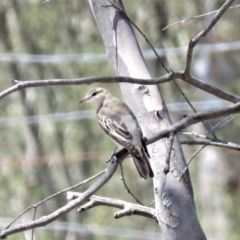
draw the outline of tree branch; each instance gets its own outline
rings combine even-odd
[[[231,106],[217,110],[216,110],[201,112],[196,113],[188,116],[180,121],[163,130],[159,133],[149,139],[146,140],[147,144],[150,144],[162,138],[168,137],[171,132],[175,133],[175,134],[180,131],[189,126],[205,120],[213,119],[226,116],[231,114],[235,114],[240,112],[240,103],[237,103]]]
[[[22,81],[16,80],[12,80],[17,84],[5,90],[0,93],[0,99],[1,99],[19,90],[31,87],[56,86],[71,85],[77,85],[97,83],[114,83],[125,82],[138,84],[151,85],[160,84],[168,82],[173,80],[180,79],[187,83],[222,99],[235,103],[240,102],[240,97],[226,92],[216,87],[209,84],[205,83],[198,79],[190,76],[186,77],[183,72],[172,72],[161,77],[150,79],[143,79],[127,77],[118,76],[90,77],[74,79],[60,79],[40,80]]]
[[[3,229],[0,233],[0,238],[3,239],[12,234],[23,231],[39,227],[44,226],[52,222],[56,219],[65,214],[69,212],[80,205],[85,201],[98,190],[106,183],[108,182],[115,172],[119,163],[120,162],[129,154],[127,150],[126,149],[122,149],[122,150],[116,153],[115,155],[117,160],[112,162],[111,163],[104,174],[87,190],[79,197],[76,199],[71,201],[67,204],[61,208],[50,214],[34,221],[17,225],[11,228],[4,230]]]
[[[79,183],[67,188],[60,191],[50,196],[29,207],[16,217],[11,223],[6,226],[3,230],[7,229],[15,222],[27,212],[33,208],[34,208],[34,210],[40,205],[57,196],[61,194],[71,190],[75,188],[85,184],[93,180],[103,174],[106,170],[106,169],[97,174]]]
[[[240,151],[240,145],[230,142],[224,141],[225,142],[220,141],[216,141],[212,140],[214,141],[181,141],[181,144],[186,145],[202,145],[206,146],[210,145],[208,146],[222,147],[231,149],[235,150]]]
[[[240,102],[240,97],[224,91],[219,88],[216,87],[206,83],[196,78],[191,76],[187,76],[183,74],[178,74],[178,78],[179,78],[185,82],[190,84],[202,90],[220,98],[228,101],[234,103]]]
[[[135,215],[137,215],[155,219],[155,209],[148,207],[135,204],[121,200],[111,198],[95,196],[96,195],[92,196],[88,199],[89,202],[85,204],[78,209],[78,212],[82,212],[92,208],[96,206],[108,206],[117,208],[122,209],[122,211],[116,212],[113,216],[117,219],[124,216]],[[82,196],[82,193],[74,192],[68,192],[67,198],[69,199],[73,199],[78,198]]]
[[[125,188],[126,188],[127,192],[128,193],[133,197],[135,201],[141,205],[145,206],[144,205],[133,193],[128,186],[125,179],[122,165],[120,162],[121,177],[121,179]]]
[[[199,134],[195,132],[179,132],[178,135],[191,135],[197,138],[202,138],[207,140],[203,141],[190,141],[184,140],[180,142],[181,144],[186,145],[203,145],[207,146],[208,145],[212,146],[221,147],[227,148],[235,150],[240,151],[240,145],[239,145],[235,143],[230,142],[216,138],[212,138],[207,136],[204,134]],[[220,124],[222,122],[221,120]],[[205,141],[208,140],[210,141]]]
[[[198,138],[202,138],[210,140],[214,140],[212,138],[205,135],[206,134],[201,134],[194,132],[178,132],[178,135],[191,135]]]
[[[71,85],[93,84],[94,83],[115,83],[124,82],[136,84],[151,85],[163,83],[168,82],[174,79],[177,79],[178,75],[178,73],[171,72],[161,77],[148,80],[149,79],[140,79],[122,76],[118,76],[110,77],[112,76],[96,77],[77,78],[75,79],[61,79],[39,80],[33,80],[27,81],[13,80],[13,82],[17,84],[13,86],[0,93],[0,99],[8,95],[21,89],[32,87],[54,86]]]
[[[161,30],[164,31],[171,27],[172,27],[178,24],[183,24],[191,20],[193,20],[207,16],[213,14],[217,13],[220,10],[217,10],[213,11],[199,15],[195,16],[179,21],[166,26]],[[228,9],[234,9],[240,7],[240,4],[233,6]]]
[[[202,38],[206,36],[213,27],[219,20],[225,12],[230,6],[234,1],[235,0],[227,0],[221,7],[213,17],[211,21],[205,30],[203,30],[190,40],[188,49],[187,53],[187,57],[185,69],[184,71],[186,76],[190,76],[190,73],[192,61],[192,56],[194,47],[195,47]]]

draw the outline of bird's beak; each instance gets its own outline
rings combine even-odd
[[[80,104],[90,99],[90,97],[85,97],[79,101],[79,105]]]
[[[83,102],[87,100],[84,98],[83,99],[79,101],[79,104],[83,103]]]

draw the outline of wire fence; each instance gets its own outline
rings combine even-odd
[[[4,53],[0,53],[0,62],[8,62],[27,63],[56,64],[60,64],[66,62],[70,62],[75,61],[83,63],[94,64],[101,62],[107,62],[108,60],[107,55],[105,54],[86,53],[80,54],[75,54],[45,55],[24,54]],[[206,53],[220,52],[233,51],[240,50],[240,41],[228,43],[208,44],[203,44],[196,46],[194,53],[196,54],[205,52]],[[185,55],[187,51],[187,46],[183,47],[170,48],[160,49],[156,49],[159,56],[164,57],[170,54]],[[149,60],[157,58],[156,57],[152,50],[144,50],[143,53],[144,57]]]

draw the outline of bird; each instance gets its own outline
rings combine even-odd
[[[89,91],[83,99],[78,103],[89,102],[94,103],[97,108],[97,117],[100,127],[104,130],[106,134],[110,136],[115,143],[122,146],[127,149],[133,160],[140,176],[144,179],[146,179],[149,177],[155,177],[149,161],[150,156],[147,149],[146,144],[144,140],[142,131],[136,117],[130,108],[124,103],[114,96],[105,88],[98,87]]]

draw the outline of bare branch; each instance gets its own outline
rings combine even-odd
[[[230,6],[234,1],[235,0],[227,0],[217,12],[213,17],[209,24],[205,30],[203,30],[190,40],[188,49],[187,53],[187,57],[185,69],[184,71],[186,76],[190,76],[190,73],[192,61],[192,56],[194,47],[195,47],[202,38],[206,36],[213,27],[219,20],[225,12]]]
[[[181,144],[188,145],[199,145],[210,146],[221,147],[235,150],[240,151],[240,145],[230,142],[224,141],[216,141],[212,140],[214,141],[181,141]]]
[[[173,81],[178,90],[179,92],[180,90],[180,92],[190,107],[193,111],[195,113],[197,113],[196,109],[194,107],[187,97],[186,95],[179,86],[174,79]],[[208,130],[211,132],[213,136],[216,136],[214,130],[212,130],[211,126],[203,121],[202,122],[203,124],[206,128]]]
[[[117,159],[117,161],[113,161],[109,166],[105,172],[100,179],[99,179],[87,190],[82,194],[82,196],[76,199],[71,201],[67,204],[61,208],[50,214],[34,221],[17,225],[11,228],[3,230],[0,233],[0,238],[5,238],[9,235],[19,232],[39,227],[44,226],[55,220],[61,216],[69,212],[80,205],[85,201],[104,185],[107,181],[108,182],[115,172],[119,163],[120,162],[128,155],[128,151],[126,149],[122,149],[122,150],[116,153],[115,155]]]
[[[187,165],[182,172],[180,179],[182,178],[188,169],[188,167],[191,162],[198,153],[206,147],[206,145],[201,146],[194,154],[193,154],[189,160],[188,159]]]
[[[155,200],[153,200],[149,205],[148,203],[148,207],[152,206],[155,202]]]
[[[199,149],[198,148],[196,152],[194,152],[194,153],[191,157],[187,162],[187,165],[188,166],[197,154],[207,146],[205,145],[201,146]],[[184,171],[185,174],[187,167],[186,168]]]
[[[240,102],[240,97],[224,91],[219,88],[216,87],[209,84],[205,83],[198,79],[194,77],[190,76],[186,76],[183,74],[178,74],[178,78],[179,78],[185,82],[186,82],[204,91],[216,96],[220,98],[228,101],[234,103]]]
[[[182,135],[180,134],[185,135],[190,135],[194,136],[198,138],[202,138],[210,140],[214,140],[213,139],[203,134],[201,134],[194,132],[178,132],[178,135]]]
[[[124,210],[116,213],[115,212],[114,218],[118,218],[129,215],[138,215],[150,218],[154,218],[155,220],[154,214],[155,216],[155,209],[148,207],[135,204],[121,200],[110,198],[95,196],[96,195],[92,196],[88,199],[90,201],[86,204],[85,204],[78,209],[78,212],[82,212],[92,208],[96,206],[102,205],[107,206],[123,209]],[[74,199],[82,196],[83,193],[72,192],[68,192],[68,199]]]
[[[193,155],[188,162],[187,165],[189,165],[192,160],[201,150],[207,146],[210,146],[221,147],[235,150],[240,151],[240,145],[230,142],[218,140],[219,141],[213,140],[211,141],[181,141],[181,144],[192,145],[204,145],[198,149]],[[186,172],[188,168],[189,167],[185,167],[185,169],[183,170],[181,178]]]
[[[42,80],[38,80],[24,81],[14,80],[17,84],[5,90],[0,93],[0,99],[5,97],[18,90],[27,88],[32,87],[54,86],[71,85],[75,85],[90,84],[99,82],[104,83],[110,83],[125,82],[138,84],[151,85],[165,83],[176,79],[180,79],[198,88],[216,96],[222,99],[235,103],[240,102],[240,97],[226,92],[220,89],[209,84],[203,82],[196,78],[190,76],[186,77],[183,72],[172,72],[161,77],[150,79],[142,79],[127,77],[118,76],[92,77],[73,79],[58,79]]]
[[[15,222],[27,212],[33,208],[35,209],[40,205],[49,200],[61,194],[71,190],[75,188],[85,184],[93,180],[103,174],[107,169],[105,169],[97,174],[75,185],[68,188],[62,190],[42,200],[32,206],[29,207],[20,214],[7,226],[2,230],[8,229],[14,222]]]
[[[214,129],[216,129],[222,127],[226,124],[228,123],[236,117],[238,115],[234,114],[236,115],[232,115],[228,116],[221,121],[217,123],[214,127]]]
[[[35,206],[34,211],[33,222],[36,218],[36,215],[37,209]],[[34,232],[35,228],[32,229],[31,240],[33,240],[34,234]]]
[[[171,132],[174,132],[175,134],[180,131],[189,126],[195,124],[204,120],[207,120],[226,116],[231,114],[235,114],[240,112],[240,103],[237,103],[231,106],[217,110],[216,110],[201,112],[190,115],[180,121],[169,127],[163,130],[159,133],[149,139],[146,140],[147,144],[150,144],[162,138],[168,137]]]
[[[128,77],[118,76],[110,77],[112,76],[96,77],[91,77],[72,79],[60,79],[40,80],[22,81],[16,80],[12,80],[17,84],[13,86],[0,93],[0,99],[8,95],[21,89],[32,87],[54,86],[71,85],[80,85],[84,84],[101,83],[116,83],[123,82],[139,84],[147,85],[151,85],[169,82],[170,81],[174,79],[177,79],[178,75],[177,73],[172,72],[163,76],[163,77],[151,79],[150,80],[146,79],[140,79]]]
[[[164,31],[171,27],[176,25],[179,24],[183,24],[191,20],[193,20],[207,16],[213,14],[217,13],[220,10],[214,10],[216,11],[212,11],[207,13],[192,17],[176,22],[169,25],[163,28],[162,31]],[[236,5],[229,8],[229,9],[233,9],[239,7],[240,7],[240,3],[239,5]]]
[[[125,188],[126,188],[127,192],[128,193],[133,197],[135,201],[141,205],[145,206],[144,205],[136,196],[135,196],[127,185],[124,175],[123,169],[122,167],[122,163],[120,163],[121,177],[121,179],[123,183]]]
[[[181,144],[186,145],[203,145],[207,146],[207,145],[211,146],[222,147],[231,149],[235,150],[240,151],[240,145],[239,145],[235,143],[230,142],[219,139],[214,139],[207,136],[203,134],[199,134],[194,132],[180,132],[177,134],[190,135],[194,136],[198,138],[203,138],[208,140],[210,141],[185,141],[187,140],[181,141]]]

